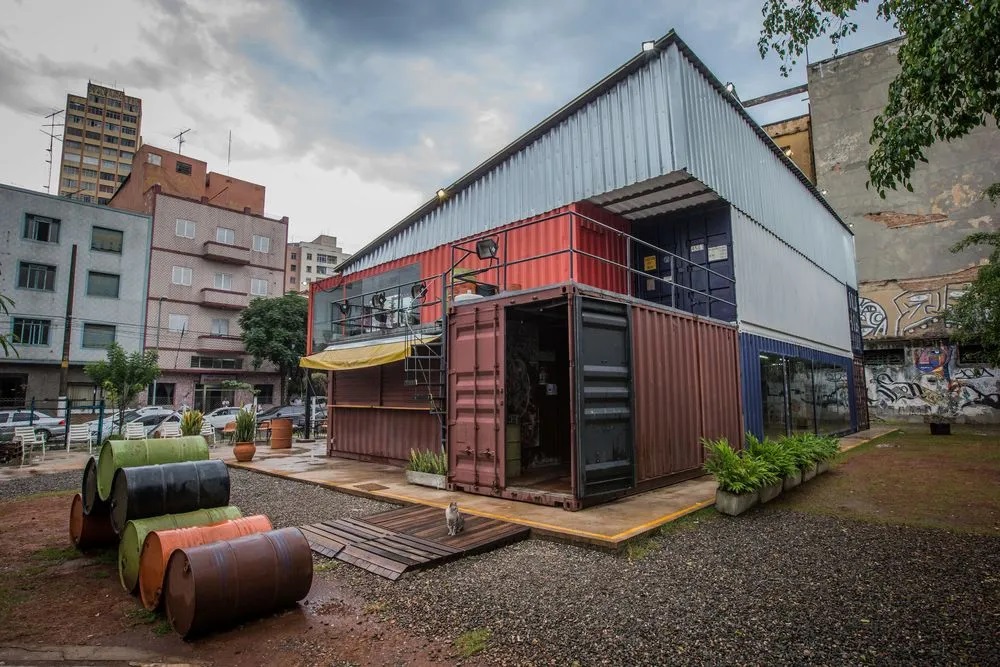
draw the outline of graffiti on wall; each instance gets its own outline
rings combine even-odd
[[[942,331],[950,328],[945,319],[946,308],[953,307],[966,290],[968,283],[948,283],[938,287],[927,289],[905,290],[895,294],[869,294],[859,299],[862,334],[866,338],[886,336],[891,337],[907,337],[925,335],[932,330]]]
[[[911,347],[906,349],[903,365],[870,365],[865,367],[869,404],[876,416],[889,419],[943,412],[953,412],[977,422],[1000,422],[1000,369],[981,366],[956,366],[955,346],[942,345],[931,347]]]

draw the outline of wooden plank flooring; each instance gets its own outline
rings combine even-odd
[[[313,550],[322,555],[349,563],[378,575],[394,580],[406,572],[433,566],[454,559],[486,551],[526,538],[530,532],[528,527],[466,514],[463,532],[449,537],[443,510],[424,506],[411,506],[361,519],[340,519],[301,527]]]

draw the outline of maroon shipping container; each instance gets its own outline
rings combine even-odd
[[[449,432],[449,480],[453,489],[575,508],[701,474],[703,458],[701,438],[725,436],[735,443],[742,442],[737,335],[734,327],[599,290],[570,284],[452,305],[448,318]]]

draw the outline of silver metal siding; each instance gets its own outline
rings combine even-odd
[[[822,270],[767,229],[733,207],[731,217],[738,312],[741,331],[751,331],[774,337],[778,331],[787,339],[808,347],[824,346],[845,356],[851,356],[851,345],[846,286]]]
[[[840,281],[857,287],[853,237],[799,181],[782,160],[778,158],[691,62],[684,58],[680,70],[683,91],[684,121],[687,132],[689,158],[686,165],[688,171],[736,207],[758,221],[779,238],[809,258]]]
[[[349,267],[348,274],[397,259],[600,194],[680,169],[684,166],[675,156],[675,144],[687,142],[677,114],[683,109],[676,101],[679,86],[676,77],[683,56],[674,44],[645,66],[513,156],[448,201]]]

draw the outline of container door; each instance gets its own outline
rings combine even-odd
[[[730,216],[728,208],[714,208],[691,217],[679,230],[679,254],[698,266],[711,269],[714,274],[688,264],[677,277],[678,282],[697,291],[680,290],[684,296],[678,296],[678,308],[699,315],[706,315],[725,321],[735,321],[735,311],[733,306],[714,299],[710,299],[707,295],[735,303],[734,283],[721,276],[733,277],[734,273],[731,252]]]
[[[505,328],[504,309],[499,303],[460,306],[453,309],[448,319],[448,375],[449,379],[448,424],[449,481],[473,491],[486,492],[498,490],[504,486],[505,450],[504,446]]]
[[[629,305],[578,296],[575,302],[575,364],[577,497],[586,500],[619,493],[635,486],[635,474],[633,443],[633,405]]]

